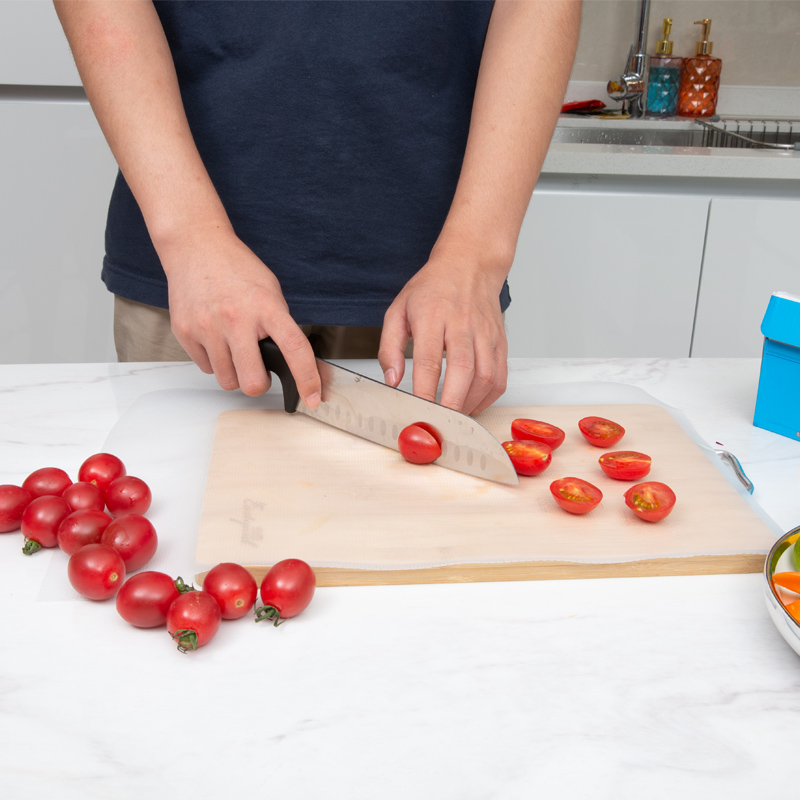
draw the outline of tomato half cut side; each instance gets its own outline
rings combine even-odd
[[[549,445],[536,441],[512,441],[503,442],[503,446],[509,456],[517,474],[525,476],[533,476],[545,471],[552,461],[552,450]]]
[[[625,433],[625,429],[619,424],[608,419],[596,416],[589,416],[580,420],[578,424],[581,433],[589,444],[603,448],[610,447],[616,444],[621,440]]]
[[[565,477],[552,482],[550,486],[551,493],[557,504],[564,510],[570,513],[578,515],[586,514],[598,506],[603,497],[601,490],[592,484],[582,479],[574,477]]]
[[[634,451],[615,451],[602,455],[597,461],[605,474],[613,479],[625,481],[640,480],[650,472],[652,460],[648,455]]]
[[[634,485],[624,495],[627,506],[633,510],[637,517],[648,522],[656,522],[662,520],[670,514],[676,502],[676,496],[672,489],[664,483],[656,482],[647,482]]]
[[[537,441],[549,445],[553,451],[561,446],[565,438],[565,433],[562,429],[543,421],[524,418],[514,419],[511,426],[512,439],[522,441]]]

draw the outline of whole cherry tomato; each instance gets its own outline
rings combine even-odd
[[[51,495],[56,496],[61,496],[63,492],[72,482],[69,476],[64,470],[53,467],[47,467],[36,470],[28,476],[22,484],[22,488],[29,492],[34,499],[43,496]]]
[[[186,585],[181,578],[175,580],[167,574],[155,571],[145,571],[132,576],[121,586],[116,598],[116,609],[122,618],[135,627],[148,628],[164,626],[169,607],[180,594],[195,590],[190,586]]]
[[[512,437],[514,440],[527,441],[537,441],[549,445],[553,451],[561,446],[565,438],[565,432],[561,429],[546,422],[524,418],[514,419],[511,427]]]
[[[78,480],[82,482],[94,483],[103,493],[113,480],[126,475],[126,467],[118,457],[107,453],[99,453],[91,456],[84,461],[78,472]]]
[[[95,484],[84,482],[76,482],[67,487],[61,496],[70,506],[73,511],[85,509],[91,509],[100,511],[104,511],[105,507],[105,503],[103,491]]]
[[[113,597],[124,583],[126,571],[122,558],[114,549],[104,544],[95,543],[86,545],[73,554],[69,560],[67,569],[68,579],[75,590],[84,597],[94,600],[104,600]]]
[[[99,542],[104,531],[111,522],[111,517],[104,512],[93,509],[80,509],[69,514],[60,524],[57,531],[57,543],[61,550],[70,555],[86,545]]]
[[[418,422],[403,428],[398,437],[398,450],[406,461],[416,464],[430,464],[441,456],[442,437],[430,424],[422,422]]]
[[[603,497],[601,490],[592,484],[579,478],[567,477],[554,481],[550,486],[551,494],[559,506],[567,512],[578,515],[586,514],[598,506]]]
[[[119,516],[111,522],[102,533],[101,542],[106,545],[113,547],[121,556],[125,563],[127,572],[133,572],[146,564],[156,552],[158,541],[157,535],[154,527],[148,519],[138,514],[129,513]]]
[[[662,520],[670,514],[676,502],[676,495],[668,485],[658,482],[644,482],[631,487],[624,495],[626,503],[640,519],[650,522],[656,522]]]
[[[615,451],[601,455],[598,461],[601,468],[606,475],[612,478],[625,481],[634,480],[640,480],[650,472],[651,464],[651,456],[635,451]]]
[[[275,564],[266,574],[260,586],[260,595],[264,606],[256,608],[256,621],[273,620],[276,627],[285,619],[298,615],[309,605],[315,592],[316,580],[313,570],[306,562],[298,559],[286,559]]]
[[[552,450],[549,445],[542,442],[532,440],[526,441],[512,441],[503,442],[503,446],[508,454],[517,473],[524,476],[532,476],[543,472],[550,464],[552,460]]]
[[[60,497],[52,495],[46,495],[34,499],[27,506],[23,512],[21,519],[21,529],[27,541],[23,548],[23,553],[30,555],[43,547],[48,548],[57,546],[57,532],[61,523],[71,512],[67,503]]]
[[[592,445],[604,448],[612,446],[616,444],[621,440],[625,433],[625,429],[620,425],[610,420],[603,418],[594,416],[590,416],[580,420],[578,424],[580,431],[586,440]]]
[[[144,481],[134,476],[125,476],[115,479],[110,483],[105,491],[105,502],[111,516],[116,517],[122,514],[131,513],[142,515],[146,513],[150,506],[152,498],[151,491]]]
[[[167,612],[166,621],[168,631],[177,644],[179,651],[185,653],[207,644],[218,631],[221,621],[221,609],[212,595],[204,591],[192,591],[181,595],[173,601]]]
[[[206,574],[202,588],[216,599],[220,607],[223,619],[238,619],[248,612],[254,605],[258,591],[258,586],[254,578],[249,571],[239,564],[228,562],[224,562],[215,566]]]
[[[32,499],[28,491],[16,485],[6,484],[0,486],[0,533],[4,533],[19,530],[23,512]]]

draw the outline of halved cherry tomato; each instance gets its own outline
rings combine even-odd
[[[532,476],[543,472],[550,464],[552,460],[552,450],[548,444],[536,441],[514,441],[503,442],[503,446],[508,454],[517,473],[524,476]]]
[[[32,499],[30,493],[19,486],[8,484],[0,485],[0,533],[4,533],[19,530],[23,512]]]
[[[104,511],[105,507],[105,501],[103,492],[95,483],[81,482],[79,481],[68,486],[61,495],[64,500],[69,504],[73,511],[85,509],[92,509],[100,511]]]
[[[177,644],[179,652],[185,653],[208,643],[218,631],[221,623],[221,610],[217,601],[206,591],[192,591],[181,595],[173,601],[167,612],[166,621],[168,631]]]
[[[595,416],[589,416],[580,420],[578,424],[580,431],[584,437],[591,445],[604,448],[612,446],[618,443],[624,435],[625,429],[620,425],[610,420]]]
[[[650,472],[651,464],[651,456],[635,451],[614,451],[603,455],[598,460],[601,468],[606,475],[617,480],[629,481],[642,479]]]
[[[63,492],[72,482],[68,475],[64,470],[53,467],[47,467],[36,470],[28,476],[22,484],[22,488],[29,492],[34,499],[47,495],[61,496]]]
[[[773,583],[798,594],[800,594],[800,572],[784,572],[782,573],[777,573],[773,575]]]
[[[81,548],[71,556],[67,566],[68,579],[75,590],[84,597],[94,600],[104,600],[113,597],[123,584],[125,577],[125,565],[120,555],[112,547],[94,542]]]
[[[624,495],[626,503],[640,519],[650,522],[656,522],[662,520],[670,514],[676,502],[676,495],[668,485],[658,482],[647,482],[633,485]]]
[[[406,461],[416,464],[430,464],[441,456],[441,449],[442,437],[435,428],[427,423],[418,422],[403,428],[398,437],[398,450]]]
[[[274,564],[266,574],[260,586],[260,595],[264,606],[255,609],[256,622],[271,620],[276,627],[285,619],[299,614],[309,605],[315,592],[316,578],[312,568],[305,562],[299,559],[287,559]]]
[[[27,540],[23,548],[23,554],[30,555],[42,548],[48,548],[57,546],[57,532],[61,523],[71,512],[69,506],[60,496],[46,495],[33,499],[22,512],[21,523],[22,532]]]
[[[147,484],[142,480],[133,476],[123,476],[112,481],[107,487],[104,493],[106,506],[110,515],[115,517],[128,513],[132,513],[142,515],[146,513],[150,506],[152,498],[151,491]]]
[[[238,619],[250,611],[254,604],[258,593],[258,586],[255,579],[247,569],[239,564],[230,562],[225,562],[216,565],[206,574],[202,588],[213,596],[220,606],[223,619]]]
[[[61,521],[57,531],[57,542],[61,550],[69,555],[73,554],[82,547],[86,545],[99,542],[105,530],[112,521],[110,516],[104,512],[93,509],[80,509],[71,513]]]
[[[549,445],[553,451],[561,446],[565,438],[565,432],[561,429],[546,422],[524,418],[518,418],[513,421],[511,427],[512,437],[514,440],[527,441],[537,441]]]
[[[592,484],[579,478],[567,477],[552,482],[550,486],[551,493],[558,505],[567,512],[579,515],[587,513],[597,507],[603,498],[601,490]]]
[[[108,486],[113,480],[126,475],[126,468],[122,461],[114,455],[106,453],[99,453],[91,456],[84,461],[78,472],[78,480],[82,482],[93,483],[104,492]]]
[[[121,587],[116,598],[116,609],[122,618],[135,627],[146,628],[165,626],[167,613],[171,605],[180,594],[194,590],[195,587],[185,584],[180,577],[176,580],[164,573],[153,571],[139,573],[129,578]]]

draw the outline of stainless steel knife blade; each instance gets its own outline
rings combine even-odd
[[[322,401],[316,409],[308,409],[300,400],[290,372],[277,347],[268,339],[259,343],[267,369],[277,374],[281,380],[286,411],[295,411],[388,448],[398,450],[397,440],[401,429],[421,420],[435,427],[443,438],[442,454],[434,464],[481,478],[511,485],[519,485],[518,476],[505,449],[491,433],[469,416],[395,388],[319,358],[317,363],[322,385]]]

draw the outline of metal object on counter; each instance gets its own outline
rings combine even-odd
[[[313,410],[302,403],[292,374],[281,352],[271,339],[263,339],[259,345],[266,368],[280,378],[284,399],[284,408],[289,413],[298,412],[349,433],[397,451],[399,434],[406,426],[422,421],[434,427],[442,437],[441,454],[435,463],[440,466],[477,477],[510,485],[519,485],[519,479],[506,450],[491,433],[469,416],[359,374],[322,359],[316,359],[322,387],[322,402]]]
[[[800,656],[800,625],[789,613],[782,602],[776,590],[772,579],[782,558],[787,552],[800,538],[800,526],[788,532],[775,543],[766,558],[764,570],[764,587],[767,609],[771,619],[784,639],[795,652]]]
[[[721,117],[716,115],[706,120],[696,119],[695,123],[703,128],[703,137],[699,147],[732,147],[770,149],[791,151],[800,149],[800,120],[794,119]]]
[[[628,101],[628,111],[632,117],[642,117],[644,112],[643,101],[646,83],[645,76],[647,64],[646,43],[650,6],[650,0],[640,0],[639,16],[636,42],[630,49],[623,72],[617,79],[609,81],[607,85],[607,92],[612,99],[618,101]]]
[[[730,464],[736,476],[748,492],[752,494],[754,490],[754,486],[746,474],[740,462],[737,457],[728,451],[721,449],[715,449],[714,452],[723,460]]]

